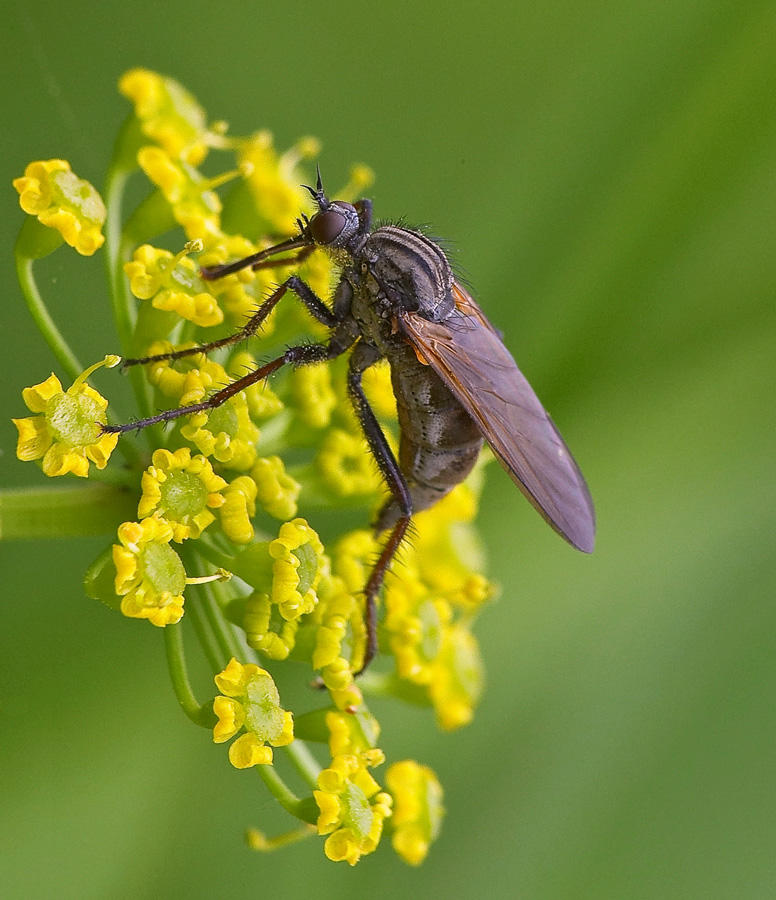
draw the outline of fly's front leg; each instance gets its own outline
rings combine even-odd
[[[412,503],[409,489],[398,463],[368,402],[361,384],[363,372],[382,357],[373,345],[358,343],[351,357],[348,379],[349,392],[364,434],[382,475],[401,513],[374,567],[365,587],[365,621],[367,632],[367,646],[361,667],[356,674],[362,674],[376,654],[378,648],[376,598],[387,572],[406,533],[412,515]]]
[[[295,346],[288,349],[282,355],[240,378],[214,393],[205,400],[199,403],[164,411],[155,416],[122,425],[101,426],[104,433],[121,433],[133,430],[138,430],[151,425],[162,423],[199,412],[212,410],[222,405],[232,397],[254,384],[266,378],[286,364],[297,366],[314,364],[329,361],[341,355],[353,344],[353,338],[345,327],[337,329],[327,344],[307,344]]]
[[[300,299],[315,319],[330,328],[336,327],[339,320],[307,284],[296,275],[292,275],[275,289],[243,327],[233,334],[217,340],[190,348],[141,358],[124,359],[123,366],[129,366],[167,360],[175,360],[198,353],[206,353],[219,348],[232,345],[253,336],[259,329],[279,301],[288,290],[292,290]]]

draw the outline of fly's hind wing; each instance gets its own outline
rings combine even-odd
[[[441,322],[432,322],[413,312],[403,312],[398,318],[398,326],[415,349],[421,361],[432,367],[475,421],[494,453],[526,497],[549,524],[573,546],[585,552],[592,552],[595,538],[595,513],[589,490],[576,462],[552,421],[496,331],[468,293],[457,282],[452,289],[458,312]]]

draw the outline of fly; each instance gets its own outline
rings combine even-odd
[[[295,274],[280,284],[239,331],[227,337],[188,349],[125,361],[126,366],[176,359],[234,344],[255,334],[280,299],[290,290],[330,332],[327,342],[290,347],[280,356],[222,388],[199,403],[174,409],[129,424],[104,427],[107,432],[124,432],[212,409],[286,365],[301,366],[331,361],[349,350],[348,389],[358,420],[391,496],[375,521],[378,530],[391,530],[364,589],[367,645],[359,672],[363,672],[377,652],[376,597],[414,513],[431,507],[471,472],[485,440],[527,499],[551,527],[577,549],[589,553],[594,548],[595,514],[588,487],[570,451],[498,334],[468,292],[456,281],[444,251],[424,234],[396,225],[372,226],[372,201],[363,199],[354,204],[326,198],[319,173],[316,188],[307,187],[318,209],[313,216],[299,218],[297,235],[236,262],[202,270],[202,277],[211,281],[246,268],[272,267],[302,259],[316,247],[324,248],[343,268],[329,307]],[[385,357],[389,361],[399,417],[400,445],[397,460],[362,390],[363,371]],[[289,251],[298,251],[295,257],[272,258]]]

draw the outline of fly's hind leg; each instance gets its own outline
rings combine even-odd
[[[382,475],[400,511],[400,515],[373,569],[365,587],[365,621],[367,632],[367,646],[361,666],[356,674],[362,674],[376,654],[378,647],[376,598],[388,570],[406,533],[412,514],[412,503],[409,489],[398,463],[368,402],[361,385],[363,372],[382,357],[375,346],[359,342],[351,356],[348,378],[349,392],[363,432]]]

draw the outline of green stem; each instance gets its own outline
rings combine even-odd
[[[238,639],[231,624],[226,620],[221,606],[216,598],[222,585],[216,583],[202,584],[203,604],[203,610],[220,646],[228,658],[234,657],[239,659],[243,657],[243,648]]]
[[[219,550],[208,536],[204,534],[197,540],[197,552],[201,557],[209,562],[216,567],[225,569],[231,572],[231,567],[234,561],[234,557]]]
[[[55,357],[71,381],[75,381],[84,369],[51,317],[39,291],[33,273],[33,260],[21,254],[18,242],[15,258],[17,277],[28,308],[38,328]]]
[[[298,818],[308,821],[309,811],[309,802],[298,797],[290,790],[277,772],[273,765],[258,765],[259,774],[273,795],[288,812]]]
[[[179,703],[184,713],[193,723],[206,728],[212,728],[216,722],[216,717],[213,712],[212,701],[202,704],[197,701],[190,684],[186,665],[182,631],[182,625],[178,624],[166,626],[164,630],[165,646],[169,670],[174,690]]]
[[[312,788],[317,788],[318,784],[318,777],[322,770],[320,765],[315,757],[305,742],[296,739],[294,742],[284,748],[294,768],[306,783]]]
[[[121,135],[105,181],[104,196],[107,212],[105,227],[105,257],[112,309],[123,357],[134,356],[134,330],[136,318],[135,304],[128,287],[128,282],[124,272],[124,264],[130,257],[133,245],[125,239],[122,233],[122,204],[125,187],[132,171],[121,164]],[[133,367],[130,371],[130,377],[137,404],[141,417],[149,417],[152,411],[151,393],[141,368]]]
[[[113,534],[120,523],[135,518],[137,509],[137,497],[132,493],[114,486],[87,484],[69,488],[34,488],[0,491],[0,536],[4,539],[42,539],[58,537],[74,537]]]
[[[201,599],[197,592],[192,591],[192,596],[187,601],[186,605],[187,615],[193,626],[199,643],[213,673],[217,673],[223,670],[228,660],[224,655],[204,613],[201,603]]]

